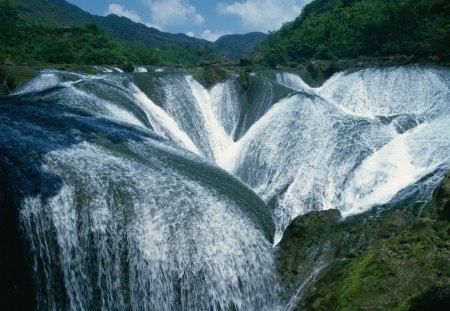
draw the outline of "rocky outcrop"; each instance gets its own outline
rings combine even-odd
[[[0,65],[0,96],[6,96],[20,85],[37,75],[37,71],[33,69],[27,67],[23,67],[11,66]]]
[[[296,310],[442,310],[450,304],[450,224],[449,220],[450,174],[447,174],[440,187],[435,191],[433,200],[424,210],[423,216],[417,217],[399,207],[389,209],[379,215],[373,211],[339,221],[340,214],[336,211],[313,212],[295,219],[288,228],[279,246],[279,267],[282,278],[291,297],[300,286],[302,291],[297,292]],[[320,271],[312,279],[310,273]]]
[[[343,71],[354,71],[369,68],[373,68],[415,65],[436,66],[438,65],[446,67],[450,66],[450,60],[440,60],[435,57],[430,57],[426,59],[418,59],[413,56],[399,55],[393,55],[395,56],[383,57],[366,57],[362,56],[355,58],[351,58],[332,60],[310,60],[304,59],[303,61],[295,62],[291,62],[284,65],[278,65],[276,69],[284,71],[290,71],[301,76],[306,83],[312,87],[320,87],[335,73]]]

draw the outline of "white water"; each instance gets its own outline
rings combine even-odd
[[[157,159],[151,150],[158,149],[169,152],[162,144],[144,141],[138,144],[128,143],[127,147],[140,156],[152,156],[148,162],[133,158],[84,142],[67,149],[48,153],[45,158],[43,169],[64,178],[64,184],[58,194],[47,201],[38,196],[27,198],[22,208],[22,217],[27,234],[31,239],[36,270],[43,273],[47,291],[38,302],[42,310],[59,309],[57,288],[51,286],[57,281],[57,267],[61,265],[69,310],[127,310],[223,310],[233,308],[237,310],[274,310],[278,292],[272,285],[277,284],[270,244],[232,201],[199,183],[192,178]],[[100,305],[93,305],[96,290],[100,296]],[[127,278],[122,274],[127,268]]]
[[[56,101],[60,105],[87,110],[100,120],[104,118],[146,130],[151,127],[156,134],[227,169],[251,188],[272,208],[276,226],[275,243],[281,239],[285,228],[293,218],[309,211],[338,208],[344,216],[363,212],[394,199],[410,186],[426,187],[425,196],[416,199],[427,200],[438,179],[422,180],[431,173],[439,175],[450,168],[450,76],[449,70],[410,67],[406,68],[372,69],[335,75],[320,88],[310,88],[299,77],[292,74],[278,74],[275,81],[253,75],[251,99],[243,102],[234,79],[206,89],[191,77],[177,73],[162,75],[156,78],[160,86],[151,94],[146,94],[124,76],[109,75],[94,77],[47,72],[23,87],[15,95],[25,97],[36,92],[43,101]],[[52,283],[56,277],[50,267],[61,261],[71,309],[90,309],[94,291],[100,291],[103,310],[126,308],[128,303],[135,309],[179,310],[229,309],[246,310],[275,309],[278,292],[270,288],[276,281],[270,246],[255,226],[229,198],[217,194],[217,189],[227,189],[227,185],[216,185],[215,191],[188,174],[173,168],[165,162],[170,156],[159,158],[150,149],[169,148],[169,144],[141,142],[125,145],[135,155],[118,154],[93,144],[86,143],[46,154],[45,170],[66,177],[60,192],[47,203],[38,197],[27,198],[23,214],[38,260],[44,260],[45,282]],[[88,266],[86,254],[93,245],[97,254],[98,284],[86,278]],[[61,253],[56,255],[46,246],[51,243],[46,234],[53,226]],[[120,279],[124,256],[129,264],[129,280]],[[199,160],[193,155],[180,149],[170,150],[179,157]],[[44,296],[49,307],[58,299],[49,291]],[[91,246],[85,234],[92,231],[95,240]],[[277,94],[293,93],[275,103]],[[125,244],[128,248],[126,256],[120,253]],[[80,190],[80,185],[86,185],[89,193]],[[133,215],[130,219],[122,210]],[[61,88],[48,91],[52,86]]]
[[[138,102],[138,104],[142,104],[146,112],[150,122],[153,126],[155,132],[165,138],[170,139],[176,142],[180,145],[193,152],[200,155],[200,152],[186,133],[179,128],[175,120],[170,117],[162,108],[158,106],[153,102],[136,86],[132,83],[131,88],[134,95]]]
[[[295,90],[311,90],[311,87],[310,87],[302,80],[300,76],[290,73],[285,73],[287,72],[283,73],[277,73],[276,76],[276,81],[279,83]]]
[[[450,168],[450,76],[448,70],[415,68],[395,68],[391,69],[366,70],[349,74],[337,74],[318,89],[309,89],[325,99],[318,98],[311,103],[308,98],[299,96],[279,103],[262,119],[250,129],[242,141],[238,159],[231,170],[257,191],[266,201],[275,193],[279,193],[285,183],[288,187],[285,193],[280,196],[275,214],[278,218],[278,240],[291,219],[310,210],[337,208],[346,216],[366,211],[375,206],[389,202],[396,194],[439,168],[446,169]],[[278,81],[302,91],[307,88],[290,75],[278,76]],[[263,171],[250,171],[255,162]],[[239,165],[246,161],[251,163]],[[313,105],[309,108],[300,108]]]
[[[221,84],[216,86],[211,90],[207,90],[190,76],[174,75],[162,79],[162,92],[165,99],[160,104],[174,120],[176,120],[182,129],[189,135],[196,146],[202,153],[206,157],[214,162],[228,146],[232,144],[232,134],[234,129],[238,111],[234,99],[236,95],[229,92],[231,88],[228,83]],[[222,106],[224,104],[228,105],[226,107]]]
[[[157,90],[162,98],[156,103],[134,85],[119,87],[130,93],[146,114],[146,118],[158,134],[195,153],[200,154],[230,171],[253,189],[267,202],[276,207],[274,214],[277,226],[277,241],[281,238],[284,229],[294,217],[312,210],[338,208],[345,216],[365,211],[374,206],[389,202],[398,193],[440,167],[448,167],[448,135],[450,80],[448,70],[409,67],[405,68],[372,69],[335,75],[320,88],[310,88],[298,76],[288,73],[276,74],[276,82],[300,93],[283,99],[271,107],[275,98],[274,87],[267,78],[252,77],[260,90],[255,96],[264,102],[261,107],[252,103],[246,114],[242,114],[243,105],[233,79],[206,89],[191,77],[179,74],[169,74],[159,78],[162,88]],[[143,123],[127,111],[119,110],[110,102],[102,101],[100,106],[109,107],[107,114],[116,119],[135,124]],[[236,142],[231,138],[250,125],[244,136]],[[55,76],[48,75],[49,83],[59,83]],[[39,87],[31,84],[30,89],[34,90]]]
[[[142,73],[146,73],[148,72],[147,68],[143,67],[136,67],[135,70],[135,72]]]
[[[187,77],[188,84],[195,99],[196,104],[201,114],[206,133],[202,133],[209,138],[209,147],[212,152],[213,160],[216,160],[219,156],[232,142],[231,135],[227,134],[223,124],[227,124],[229,128],[232,125],[233,119],[229,123],[227,119],[228,114],[225,117],[217,107],[223,104],[230,104],[232,97],[229,93],[225,92],[225,85],[219,85],[211,92],[205,88],[190,76]],[[238,110],[231,106],[226,113],[230,113],[233,114]],[[225,94],[231,98],[222,98]],[[223,118],[219,120],[218,116]]]

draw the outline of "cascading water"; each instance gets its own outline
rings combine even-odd
[[[17,201],[23,234],[27,237],[36,290],[36,306],[40,310],[272,310],[278,307],[279,287],[272,252],[273,222],[264,204],[252,191],[228,174],[196,156],[155,134],[150,128],[158,128],[153,119],[168,123],[165,128],[178,132],[163,114],[147,101],[139,102],[140,96],[134,85],[125,77],[85,77],[56,73],[45,74],[29,84],[43,86],[28,93],[26,86],[0,104],[1,172],[7,172],[13,195]],[[114,102],[115,109],[99,107],[114,105],[107,99],[120,95],[120,102]],[[154,112],[153,118],[144,117]],[[48,85],[43,81],[50,77]]]
[[[450,71],[443,69],[406,67],[402,68],[372,69],[335,75],[320,88],[310,88],[296,75],[285,73],[251,75],[249,89],[242,90],[234,77],[207,90],[191,76],[179,72],[161,71],[129,75],[112,73],[96,76],[46,71],[0,103],[0,138],[2,146],[0,157],[0,178],[6,170],[20,213],[21,225],[30,247],[37,293],[36,303],[39,309],[107,310],[275,310],[279,308],[280,291],[270,242],[276,227],[275,243],[280,240],[284,230],[293,218],[308,211],[336,208],[345,216],[366,211],[373,207],[413,195],[413,201],[427,201],[445,171],[450,168]],[[240,182],[213,164],[223,167],[256,192],[260,198]]]
[[[251,187],[267,202],[275,207],[274,214],[277,227],[276,242],[281,239],[283,231],[293,218],[308,211],[338,208],[344,216],[366,211],[374,206],[387,203],[405,188],[414,184],[427,175],[435,173],[441,174],[450,167],[450,74],[448,70],[413,67],[402,68],[373,69],[335,75],[320,88],[314,89],[307,87],[291,74],[279,74],[276,81],[298,91],[290,97],[282,100],[273,106],[264,117],[254,124],[240,141],[231,150],[231,160],[222,162],[227,169]],[[440,178],[428,179],[433,185],[420,184],[425,189],[416,200],[427,201]]]

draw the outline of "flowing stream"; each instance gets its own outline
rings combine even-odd
[[[402,68],[371,69],[337,74],[319,88],[308,87],[299,76],[288,73],[252,73],[248,90],[242,92],[236,76],[207,90],[190,75],[179,72],[139,72],[131,75],[109,72],[94,76],[46,70],[0,102],[0,177],[8,182],[12,199],[7,203],[19,211],[20,228],[28,246],[38,310],[282,310],[281,292],[272,245],[278,242],[292,219],[309,211],[336,208],[345,216],[363,212],[379,205],[406,198],[426,203],[450,164],[450,70],[437,68],[406,67]]]

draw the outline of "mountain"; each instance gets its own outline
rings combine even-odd
[[[267,34],[259,32],[252,32],[245,34],[239,34],[225,35],[219,38],[214,44],[218,50],[221,55],[231,59],[238,59],[242,57],[248,57],[252,53],[256,46],[260,44],[267,38]]]
[[[209,41],[188,36],[184,34],[173,34],[159,31],[159,30],[140,23],[136,23],[125,17],[122,17],[112,14],[105,17],[97,16],[95,21],[99,27],[103,29],[113,37],[126,41],[130,41],[155,47],[170,46],[184,46],[189,45],[198,46],[213,45]]]
[[[49,26],[60,27],[65,26],[69,27],[76,26],[82,26],[88,23],[96,22],[96,16],[82,10],[76,6],[63,0],[11,0],[9,1],[17,7],[21,18],[30,23],[45,26]]]
[[[189,45],[198,46],[213,45],[209,41],[188,36],[184,34],[174,34],[163,32],[140,23],[136,23],[127,18],[114,15],[102,16],[98,16],[91,14],[64,0],[10,0],[17,7],[21,18],[30,23],[44,26],[59,27],[66,27],[81,26],[90,23],[94,23],[113,37],[124,41],[148,45],[152,47],[175,46],[184,46]]]
[[[265,62],[271,65],[282,64],[310,59],[330,60],[363,56],[378,57],[389,57],[395,55],[402,55],[413,56],[417,59],[425,59],[431,57],[449,60],[448,45],[450,38],[450,3],[444,0],[316,0],[305,7],[300,16],[293,21],[284,25],[279,31],[272,33],[260,49],[262,55]]]
[[[267,35],[263,33],[255,32],[242,35],[227,35],[220,38],[214,43],[206,40],[188,36],[180,33],[174,34],[160,31],[156,29],[143,24],[134,22],[126,17],[122,17],[112,14],[105,16],[98,16],[91,14],[64,0],[10,0],[18,9],[20,17],[29,23],[43,26],[56,27],[68,27],[83,26],[90,23],[95,23],[100,28],[107,32],[111,36],[122,41],[140,45],[143,44],[153,48],[170,47],[181,47],[192,46],[216,48],[218,55],[233,59],[237,59],[248,56],[254,49],[258,45],[266,39]]]

